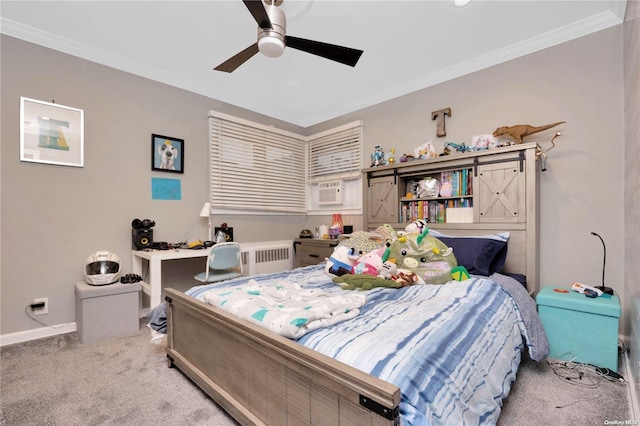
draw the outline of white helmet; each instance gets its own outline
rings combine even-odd
[[[94,253],[88,257],[85,263],[85,278],[88,285],[105,285],[114,283],[118,281],[120,277],[120,258],[113,252],[106,250],[102,250]]]

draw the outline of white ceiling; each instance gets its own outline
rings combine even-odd
[[[364,53],[355,68],[292,49],[286,49],[282,57],[273,59],[258,54],[230,74],[211,70],[216,66],[256,41],[256,23],[241,0],[195,1],[4,1],[0,2],[2,33],[184,89],[305,127],[508,60],[621,23],[626,5],[624,0],[506,1],[473,0],[466,7],[454,7],[453,0],[393,1],[285,0],[283,5],[288,16],[287,35],[362,49]]]

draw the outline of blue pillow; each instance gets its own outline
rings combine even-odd
[[[496,272],[501,272],[505,262],[507,253],[507,244],[510,233],[504,233],[481,236],[453,236],[443,234],[434,230],[430,230],[429,234],[437,238],[449,247],[453,248],[453,253],[457,260],[458,264],[465,267],[470,274],[489,276]]]

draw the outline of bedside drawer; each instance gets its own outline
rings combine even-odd
[[[295,266],[299,267],[311,265],[315,265],[322,262],[332,254],[334,249],[338,245],[338,241],[332,240],[321,240],[313,239],[305,240],[303,239],[294,241],[295,261]]]

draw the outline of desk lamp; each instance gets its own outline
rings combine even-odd
[[[603,246],[604,251],[603,262],[602,281],[602,285],[600,286],[595,287],[603,292],[603,293],[613,295],[614,293],[613,289],[605,286],[605,276],[606,254],[606,247],[604,241],[601,236],[597,233],[595,232],[591,232],[591,235],[597,236],[601,241]]]
[[[208,240],[206,241],[212,241],[212,233],[211,212],[211,205],[209,202],[205,202],[200,212],[200,217],[204,217],[208,218]]]

